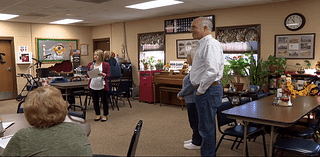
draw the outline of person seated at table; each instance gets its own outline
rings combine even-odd
[[[84,129],[78,124],[70,122],[64,122],[68,112],[66,104],[59,89],[52,87],[40,87],[30,92],[25,102],[24,114],[27,121],[31,126],[20,130],[14,134],[4,150],[2,156],[92,156],[92,151],[91,146]]]

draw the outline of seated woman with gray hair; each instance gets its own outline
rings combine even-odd
[[[22,129],[15,133],[7,145],[2,155],[5,156],[92,156],[92,151],[90,143],[84,130],[78,124],[70,122],[63,122],[68,114],[66,102],[63,100],[61,92],[57,88],[51,87],[39,87],[29,93],[25,101],[24,114],[27,121],[32,127]]]

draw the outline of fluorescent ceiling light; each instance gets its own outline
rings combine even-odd
[[[84,20],[72,19],[65,19],[56,21],[52,22],[49,23],[53,24],[67,24],[79,22],[83,21]]]
[[[20,15],[8,14],[6,14],[0,13],[0,20],[6,20],[14,18]]]
[[[174,0],[155,0],[147,2],[131,5],[125,7],[129,8],[145,10],[155,8],[166,6],[167,6],[183,3],[185,2]]]

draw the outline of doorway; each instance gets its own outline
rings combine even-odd
[[[17,94],[17,89],[16,74],[14,48],[14,42],[13,44],[14,38],[12,37],[0,37],[0,50],[2,61],[0,64],[0,75],[1,73],[0,82],[0,101],[3,100],[13,99],[16,98]]]
[[[96,49],[100,49],[104,51],[110,51],[110,38],[103,38],[99,39],[93,39],[93,53]]]

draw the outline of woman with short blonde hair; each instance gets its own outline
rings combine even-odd
[[[16,132],[7,145],[3,152],[2,156],[92,156],[92,151],[90,143],[84,130],[79,124],[64,121],[68,112],[66,103],[63,99],[60,91],[54,87],[39,87],[29,93],[26,99],[24,111],[25,117],[31,126],[27,128],[21,129],[17,132]]]
[[[68,113],[67,108],[66,102],[63,100],[61,92],[57,88],[51,87],[47,87],[49,88],[39,88],[29,93],[25,103],[25,109],[24,107],[25,117],[26,119],[30,125],[35,127],[42,128],[47,128],[52,126],[53,125],[61,123],[64,121],[67,114]]]

